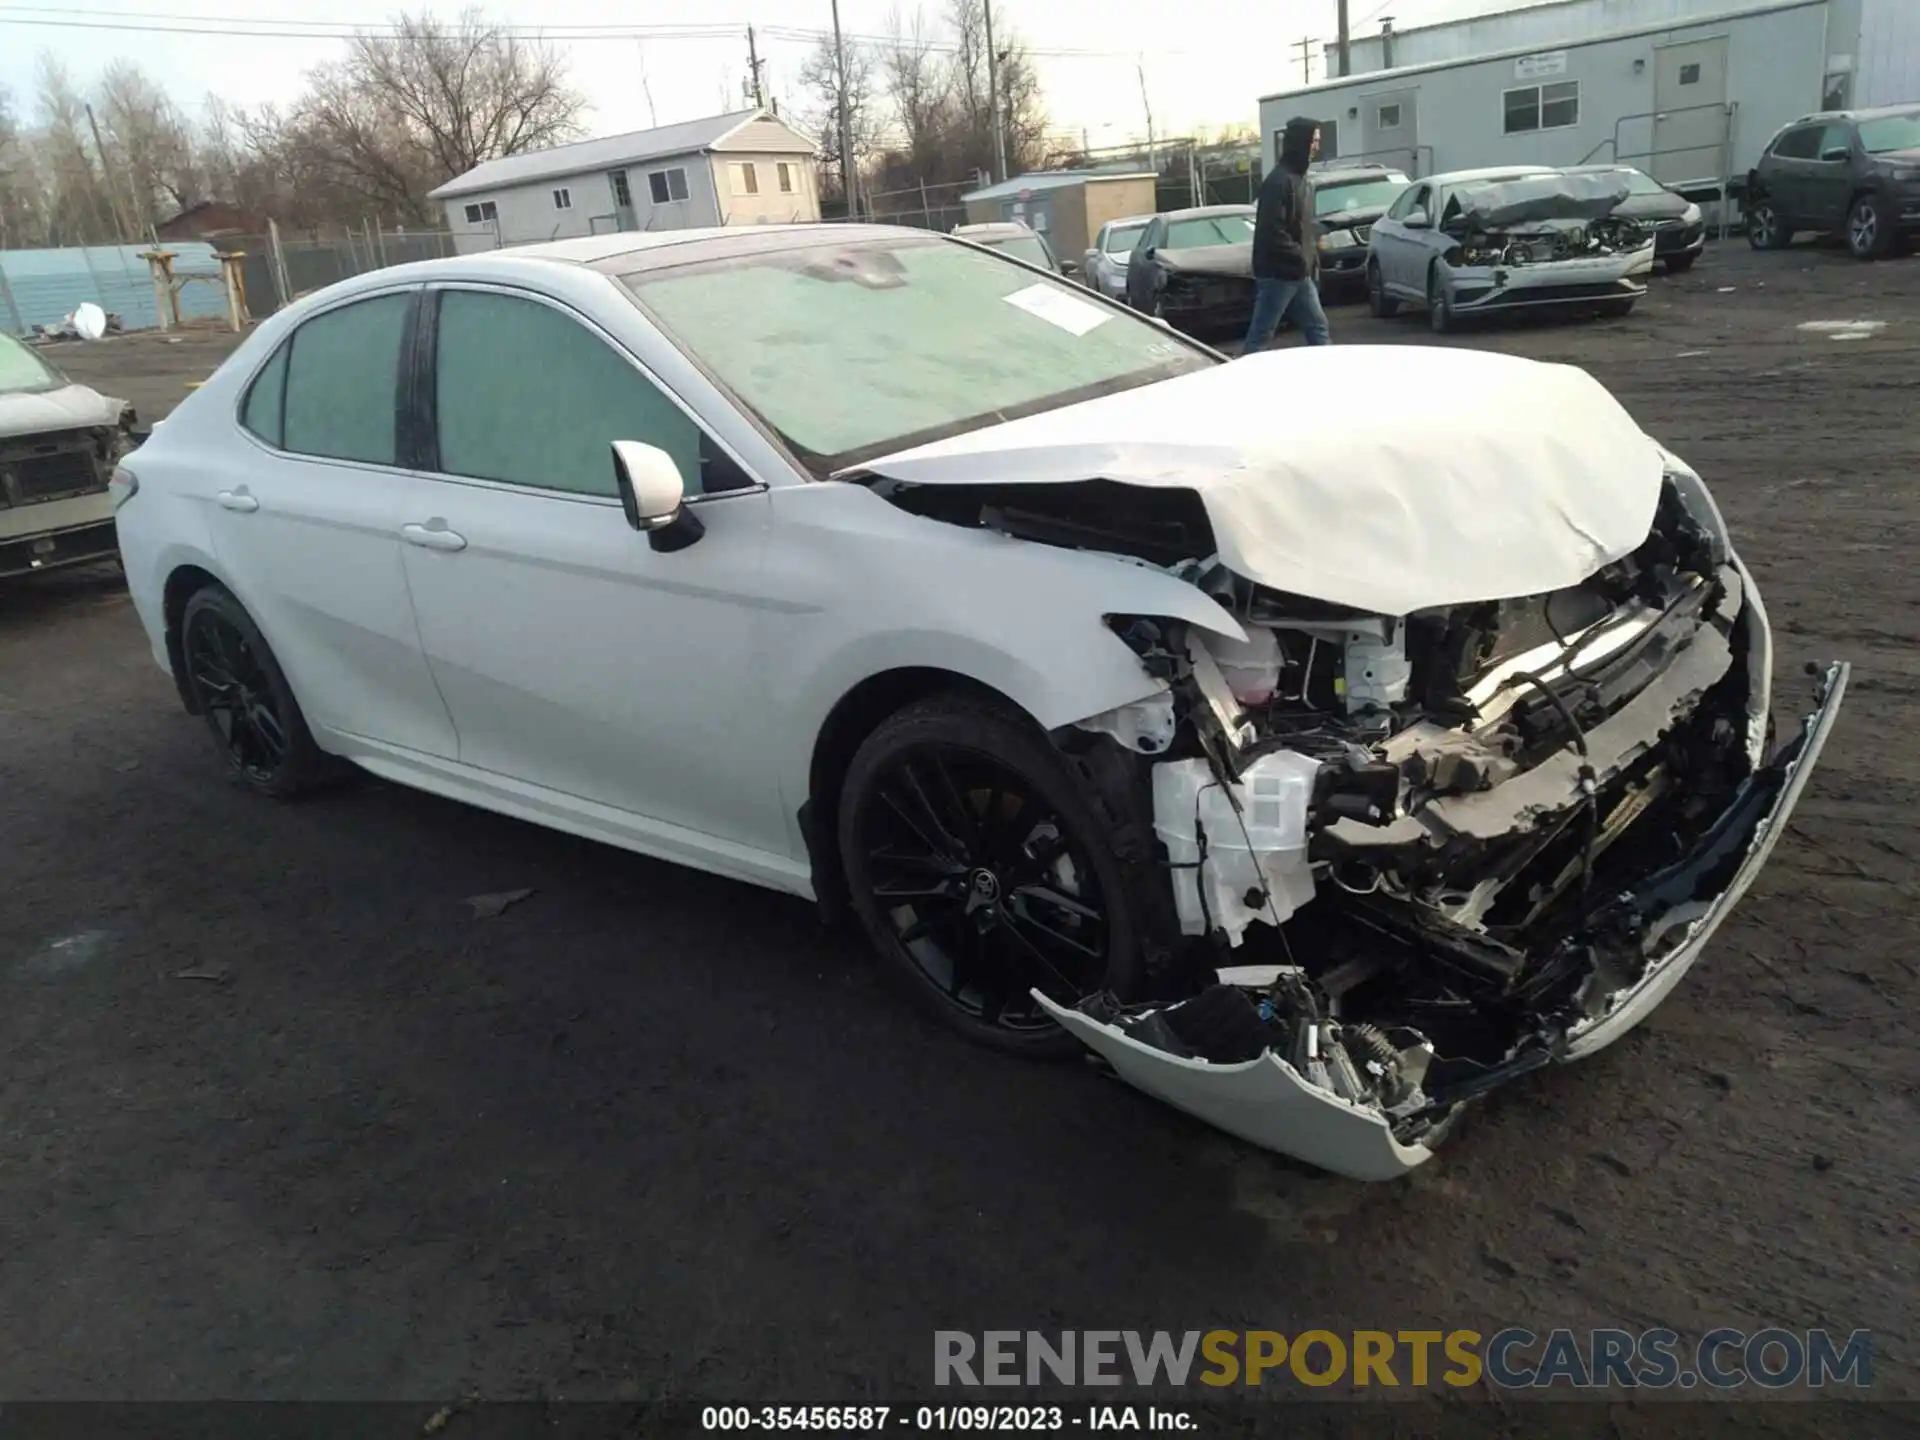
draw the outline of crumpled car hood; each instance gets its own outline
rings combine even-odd
[[[1251,243],[1157,251],[1156,257],[1167,270],[1190,274],[1249,277],[1252,273],[1252,254]]]
[[[0,394],[0,439],[87,427],[112,426],[118,424],[124,402],[106,397],[84,385],[70,384],[57,389],[31,393]]]
[[[1577,368],[1461,349],[1415,346],[1336,346],[1275,351],[883,456],[847,471],[928,485],[1073,483],[1099,479],[1135,486],[1191,488],[1205,505],[1221,563],[1246,578],[1279,590],[1382,615],[1547,592],[1573,585],[1638,547],[1651,529],[1665,470],[1664,454],[1599,382]]]
[[[1548,174],[1486,185],[1462,195],[1462,212],[1447,219],[1446,228],[1498,229],[1557,220],[1592,221],[1611,215],[1631,194],[1626,178],[1606,175]]]

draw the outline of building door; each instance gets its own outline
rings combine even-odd
[[[1347,157],[1399,169],[1416,175],[1417,131],[1417,88],[1369,95],[1360,101],[1362,133],[1362,153]]]
[[[1652,131],[1652,152],[1645,167],[1653,177],[1667,183],[1720,178],[1727,163],[1724,146],[1727,136],[1727,37],[1719,36],[1655,49],[1655,116]]]

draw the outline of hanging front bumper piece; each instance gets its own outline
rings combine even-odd
[[[1122,1007],[1099,995],[1070,1010],[1034,992],[1040,1003],[1131,1085],[1247,1141],[1355,1179],[1392,1179],[1426,1160],[1462,1106],[1522,1073],[1596,1053],[1634,1027],[1673,990],[1757,876],[1789,822],[1838,715],[1850,667],[1838,661],[1823,670],[1814,706],[1798,733],[1734,789],[1728,802],[1681,856],[1596,894],[1551,954],[1524,957],[1527,967],[1554,974],[1553,995],[1496,1064],[1448,1059],[1415,1026],[1352,1022],[1327,1003],[1327,975],[1312,982],[1295,965],[1248,965],[1220,972],[1221,983],[1179,1003]],[[1539,980],[1524,976],[1507,989],[1507,1004]],[[1434,966],[1459,965],[1464,957],[1435,949]]]

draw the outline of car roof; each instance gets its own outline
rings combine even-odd
[[[1165,218],[1171,221],[1232,215],[1250,216],[1256,212],[1252,205],[1240,204],[1185,208],[1161,212],[1160,218]]]
[[[1813,123],[1829,123],[1839,121],[1850,121],[1855,122],[1900,116],[1920,115],[1920,103],[1901,104],[1859,109],[1816,112],[1804,115],[1787,123],[1782,129]]]
[[[1102,228],[1106,228],[1130,225],[1143,225],[1155,218],[1152,214],[1139,214],[1129,216],[1117,217],[1104,222]]]
[[[1551,166],[1520,166],[1488,167],[1447,172],[1421,178],[1413,183],[1444,186],[1478,182],[1496,182],[1557,173]]]
[[[1395,179],[1408,180],[1404,172],[1394,167],[1382,165],[1344,165],[1336,163],[1322,168],[1314,167],[1309,170],[1310,177],[1318,183],[1323,183],[1329,180]]]

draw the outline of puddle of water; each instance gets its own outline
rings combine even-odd
[[[66,974],[83,967],[101,954],[110,938],[110,932],[103,930],[87,930],[51,941],[18,963],[17,972],[24,975],[49,976]]]

